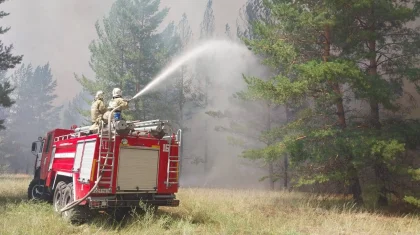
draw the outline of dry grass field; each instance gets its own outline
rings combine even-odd
[[[52,206],[48,204],[28,202],[26,198],[26,191],[30,178],[26,176],[18,176],[2,175],[0,179],[0,234],[43,234],[61,235],[80,234],[244,234],[286,234],[290,235],[313,234],[420,234],[420,217],[415,215],[393,216],[380,213],[374,213],[356,208],[341,198],[310,197],[300,193],[212,189],[182,188],[178,194],[181,204],[176,208],[160,208],[156,214],[148,213],[135,216],[120,224],[110,222],[106,215],[97,216],[92,222],[78,226],[65,223],[52,210]]]

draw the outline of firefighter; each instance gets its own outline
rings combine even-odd
[[[123,99],[122,96],[122,92],[120,88],[114,88],[112,92],[112,99],[109,103],[108,110],[104,116],[104,119],[108,120],[109,115],[111,111],[112,110],[117,107],[119,107],[118,109],[114,111],[114,120],[121,120],[121,111],[129,108],[128,104],[129,102],[129,100]]]
[[[91,117],[92,125],[90,128],[90,132],[92,133],[96,132],[99,128],[100,122],[103,118],[104,113],[106,112],[106,108],[104,104],[103,97],[103,91],[98,91],[95,96],[95,98],[92,104],[91,109]]]

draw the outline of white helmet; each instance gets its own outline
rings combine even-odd
[[[122,96],[122,92],[120,88],[114,88],[112,92],[112,95],[113,97]]]
[[[96,99],[103,99],[103,90],[102,92],[101,90],[97,92],[95,98]]]

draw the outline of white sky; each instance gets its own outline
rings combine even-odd
[[[47,0],[9,0],[0,5],[0,9],[11,14],[0,21],[0,26],[12,28],[9,32],[0,36],[0,40],[4,41],[5,45],[14,44],[14,54],[24,54],[23,63],[32,63],[34,67],[49,62],[54,76],[58,82],[57,92],[59,103],[66,102],[72,98],[80,90],[80,86],[74,78],[74,73],[84,74],[92,79],[94,75],[88,64],[90,57],[88,45],[96,36],[94,25],[97,20],[101,20],[108,12],[114,0],[90,0],[86,1],[78,0],[67,1]],[[165,24],[171,21],[178,22],[185,11],[187,15],[195,36],[199,34],[198,28],[203,16],[207,0],[161,0],[161,7],[167,6],[171,9],[166,19]],[[216,19],[217,33],[223,34],[226,22],[231,25],[232,30],[236,30],[235,23],[238,17],[239,9],[245,4],[246,0],[213,0],[213,8]]]

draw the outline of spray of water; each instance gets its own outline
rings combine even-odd
[[[222,40],[212,40],[204,43],[183,54],[179,57],[174,60],[164,71],[155,78],[148,84],[139,92],[131,99],[134,99],[145,94],[151,90],[155,88],[161,83],[172,73],[178,69],[187,62],[188,62],[198,57],[210,52],[215,53],[226,53],[230,49],[238,50],[246,52],[248,51],[247,48],[242,45],[230,41]]]

